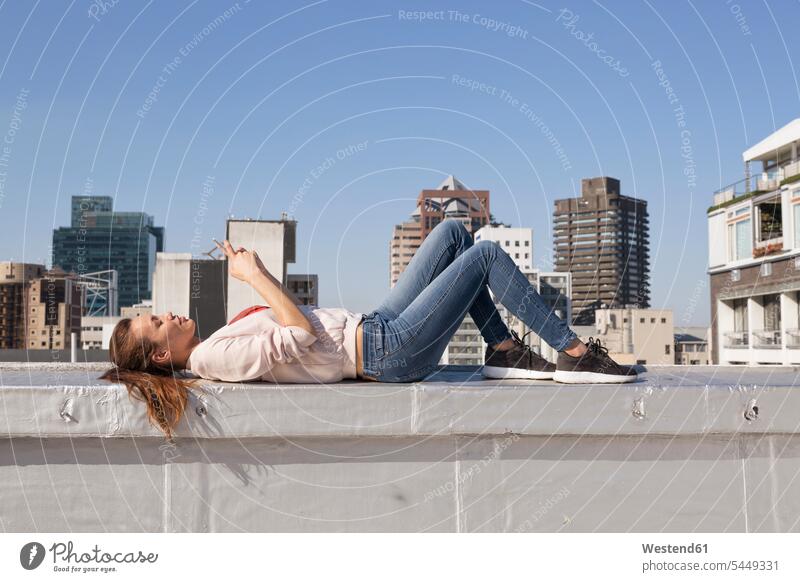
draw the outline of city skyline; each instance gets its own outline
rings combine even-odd
[[[377,2],[366,7],[325,1],[307,5],[242,3],[141,7],[121,3],[89,15],[85,6],[50,14],[21,4],[3,6],[0,33],[8,56],[0,66],[0,136],[12,140],[0,154],[0,227],[4,231],[3,259],[47,264],[49,230],[67,223],[71,195],[111,195],[119,207],[150,214],[169,231],[165,252],[205,252],[222,233],[227,216],[278,219],[286,211],[299,223],[297,259],[291,271],[320,275],[320,303],[368,312],[387,294],[386,249],[391,228],[408,213],[419,192],[455,174],[469,189],[492,191],[492,213],[502,222],[533,229],[536,267],[552,269],[552,206],[555,199],[578,196],[584,176],[615,176],[625,185],[625,194],[647,199],[651,225],[651,306],[673,309],[678,325],[709,324],[708,250],[705,213],[715,191],[741,177],[741,152],[799,116],[800,86],[790,63],[798,41],[780,24],[800,15],[800,6],[785,4],[734,13],[726,6],[576,2],[568,10],[519,2],[488,7],[479,2],[408,4]],[[419,15],[422,9],[435,12],[429,20]],[[597,48],[614,59],[599,60]]]

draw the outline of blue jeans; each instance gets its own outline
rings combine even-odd
[[[475,244],[463,224],[453,219],[447,219],[438,224],[425,239],[385,301],[363,319],[363,366],[365,375],[382,382],[410,382],[422,379],[434,371],[451,338],[468,312],[478,327],[483,338],[491,346],[511,337],[489,294],[489,287],[502,304],[554,349],[561,351],[570,345],[577,336],[566,323],[553,313],[507,253],[495,241],[480,241]]]

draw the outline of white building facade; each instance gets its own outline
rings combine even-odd
[[[480,228],[475,234],[475,243],[484,240],[489,240],[497,242],[509,255],[523,272],[528,272],[533,271],[533,256],[532,229],[523,227],[512,227],[504,225],[492,225]]]
[[[743,153],[745,178],[715,193],[714,204],[708,211],[709,273],[711,282],[712,356],[714,363],[755,365],[764,364],[800,364],[800,157],[800,119],[796,119]],[[761,173],[751,173],[751,163],[761,163]]]

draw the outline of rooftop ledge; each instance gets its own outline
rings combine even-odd
[[[6,532],[264,532],[268,531],[619,532],[800,532],[800,419],[800,390],[795,389],[797,369],[780,367],[651,367],[638,383],[618,385],[565,385],[539,381],[486,381],[475,367],[445,367],[424,382],[409,384],[346,382],[330,385],[293,385],[204,383],[192,397],[189,413],[170,444],[147,421],[142,402],[130,402],[125,388],[97,380],[101,365],[1,364],[0,375],[0,528]]]
[[[202,381],[191,394],[189,411],[176,432],[177,437],[229,438],[308,436],[321,437],[460,435],[678,435],[724,433],[799,433],[800,400],[796,367],[652,366],[631,384],[569,385],[546,381],[488,380],[481,377],[477,366],[445,366],[423,382],[401,384],[349,381],[329,385],[313,384],[227,383]],[[3,404],[2,432],[11,437],[155,437],[161,434],[147,422],[143,403],[130,400],[125,387],[96,379],[106,366],[95,364],[28,364],[0,363],[0,398]]]

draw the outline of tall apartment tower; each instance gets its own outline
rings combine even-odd
[[[69,227],[60,227],[53,231],[52,266],[80,276],[95,272],[116,270],[118,274],[117,307],[130,306],[152,297],[152,276],[155,266],[156,253],[163,251],[164,239],[164,227],[156,227],[152,216],[142,212],[123,212],[113,211],[113,198],[105,196],[73,196],[71,202],[71,223]]]
[[[44,265],[9,262],[0,262],[0,349],[22,349],[26,347],[27,325],[28,297],[30,286],[34,281],[42,276],[45,271]]]
[[[595,321],[594,311],[601,307],[615,308],[624,307],[648,308],[650,303],[649,282],[649,222],[646,201],[621,195],[619,180],[609,177],[597,177],[582,180],[582,194],[580,198],[555,200],[554,226],[555,271],[572,273],[572,308],[574,325],[592,325]]]
[[[472,235],[483,226],[490,223],[489,190],[469,190],[451,174],[435,189],[422,190],[418,197],[416,208],[408,221],[395,226],[390,246],[390,286],[394,287],[400,276],[421,244],[435,226],[448,217],[461,221]]]

